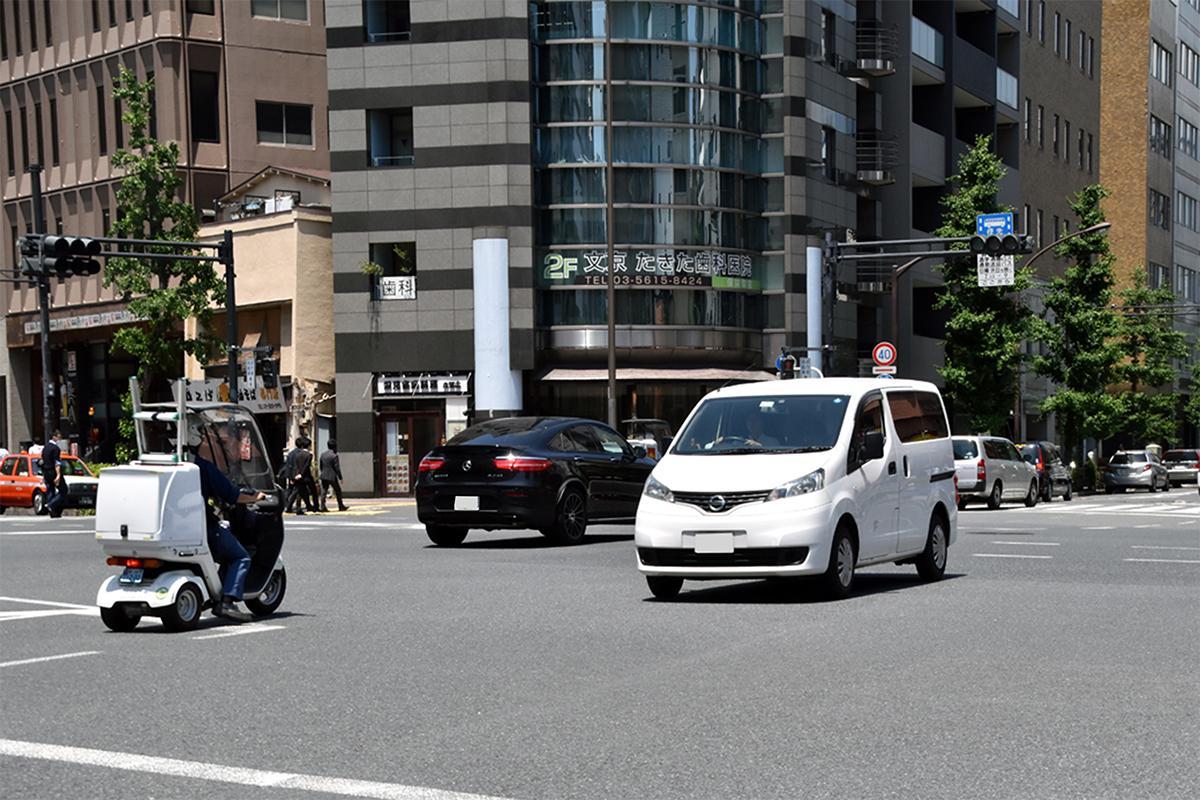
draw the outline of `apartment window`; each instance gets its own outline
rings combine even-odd
[[[1084,31],[1080,30],[1079,35],[1078,50],[1079,68],[1081,72],[1086,72],[1086,57],[1085,59],[1087,37]]]
[[[1168,87],[1172,86],[1172,52],[1163,46],[1156,40],[1152,39],[1151,50],[1151,73],[1153,77]]]
[[[1092,133],[1088,133],[1087,138],[1087,172],[1092,174],[1093,138]]]
[[[1148,276],[1148,284],[1150,289],[1170,288],[1170,275],[1167,266],[1153,262],[1149,262],[1147,266]]]
[[[411,166],[413,162],[413,117],[411,107],[397,109],[376,109],[368,111],[368,165],[372,167],[397,166]]]
[[[30,163],[28,146],[29,142],[26,108],[22,106],[19,108],[20,120],[20,128],[22,147],[22,170],[26,169]]]
[[[15,160],[12,112],[8,110],[4,111],[5,121],[5,137],[7,173],[10,177],[15,175]]]
[[[155,75],[154,71],[148,71],[146,75],[146,81],[149,85],[148,133],[150,138],[157,139],[156,91],[155,79]]]
[[[1023,113],[1023,129],[1024,139],[1027,143],[1031,141],[1031,137],[1032,133],[1031,128],[1031,121],[1031,100],[1027,96],[1024,100]]]
[[[253,16],[281,20],[286,20],[307,22],[309,18],[307,0],[251,0],[251,12]]]
[[[1057,113],[1053,117],[1054,125],[1052,135],[1052,154],[1057,158],[1059,155],[1059,139],[1060,117]]]
[[[21,40],[21,35],[20,10],[18,4],[12,4],[13,16],[13,30],[15,49],[16,55],[20,56],[23,52]]]
[[[1175,222],[1189,230],[1197,231],[1197,209],[1198,203],[1197,199],[1181,191],[1177,191],[1176,196]]]
[[[56,99],[50,99],[49,104],[51,147],[52,166],[58,166],[60,162],[59,141],[59,129]]]
[[[1071,60],[1071,43],[1072,39],[1071,24],[1070,20],[1066,19],[1064,22],[1064,34],[1063,39],[1064,51],[1063,56],[1065,61],[1069,64]]]
[[[1044,106],[1039,105],[1037,111],[1037,138],[1039,149],[1044,149]]]
[[[28,21],[30,36],[30,47],[31,51],[36,50],[38,45],[36,10],[35,0],[27,0],[28,10]]]
[[[1056,55],[1060,54],[1061,50],[1060,33],[1060,14],[1055,11],[1053,18],[1053,48]]]
[[[1166,230],[1170,230],[1171,218],[1170,201],[1169,197],[1153,189],[1149,189],[1149,221],[1151,225]]]
[[[1039,0],[1038,5],[1038,35],[1039,43],[1044,45],[1045,41],[1045,4],[1044,0]]]
[[[1085,133],[1083,129],[1079,129],[1078,132],[1077,153],[1078,167],[1081,172],[1084,168],[1085,146]]]
[[[133,21],[135,17],[133,0],[125,0],[125,17],[126,21]]]
[[[108,150],[106,115],[106,103],[104,89],[103,85],[98,85],[95,90],[96,98],[96,109],[97,113],[96,124],[98,134],[99,152],[102,155],[107,154]]]
[[[377,264],[382,268],[382,273],[371,280],[372,299],[401,299],[395,296],[386,297],[381,293],[380,278],[387,277],[404,277],[416,275],[416,242],[374,242],[369,245],[369,258],[372,263]]]
[[[1200,85],[1200,55],[1186,44],[1181,42],[1179,46],[1179,72],[1182,77],[1194,85]]]
[[[1188,302],[1200,302],[1200,272],[1185,266],[1177,264],[1175,268],[1175,277],[1174,288],[1178,298]]]
[[[35,126],[35,137],[37,157],[37,164],[46,165],[44,146],[44,132],[42,116],[42,108],[41,103],[35,103],[33,107]]]
[[[93,32],[97,32],[101,29],[99,0],[91,0],[90,7],[91,5],[92,28]]]
[[[189,75],[190,89],[190,105],[192,137],[196,142],[220,142],[219,107],[219,82],[217,73],[204,71],[191,71]]]
[[[114,96],[113,101],[115,138],[117,149],[123,149],[125,145],[124,132],[124,123],[122,117],[123,114],[121,101]]]
[[[45,28],[45,43],[47,47],[53,46],[53,33],[51,11],[51,0],[43,0],[43,4]]]
[[[19,234],[18,227],[13,224],[10,228],[11,240],[13,248],[13,261],[14,265],[19,265],[21,262],[21,256],[19,244]]]
[[[113,27],[117,25],[117,17],[116,0],[108,0],[107,4],[109,27]]]
[[[110,231],[111,217],[111,213],[109,208],[106,207],[102,209],[102,223],[101,228],[103,236],[108,236]]]
[[[1033,0],[1026,0],[1025,5],[1025,26],[1027,35],[1032,35],[1033,31]]]
[[[1053,218],[1052,236],[1056,238],[1060,236],[1060,219],[1058,215],[1054,215]]]
[[[143,5],[142,10],[143,16],[151,16],[151,7],[150,0],[143,0]]]
[[[1167,123],[1154,115],[1150,115],[1149,126],[1149,143],[1151,151],[1169,160],[1171,159],[1173,146],[1171,126]]]
[[[56,235],[62,235],[64,230],[63,219],[60,217],[55,217],[55,231]]]
[[[1032,220],[1031,215],[1031,207],[1027,204],[1023,206],[1023,212],[1017,229],[1029,234]]]
[[[411,25],[409,4],[408,0],[363,0],[363,14],[366,41],[372,42],[404,41],[410,38]]]
[[[1177,117],[1178,141],[1178,148],[1187,155],[1194,159],[1198,158],[1198,143],[1200,143],[1200,130],[1183,117]]]
[[[836,181],[836,134],[834,129],[823,125],[821,129],[820,152],[822,163],[822,174],[827,180]]]
[[[836,65],[836,17],[831,11],[822,11],[821,20],[821,57],[824,62],[831,65]]]
[[[1035,233],[1037,246],[1041,247],[1044,240],[1044,213],[1042,209],[1037,209],[1036,214],[1036,228]]]
[[[1071,158],[1070,154],[1071,128],[1069,121],[1064,120],[1063,156],[1064,161],[1069,163]]]
[[[256,114],[258,138],[258,143],[304,146],[313,146],[312,125],[312,106],[256,101]]]
[[[1094,39],[1090,36],[1088,37],[1087,56],[1087,74],[1089,78],[1094,77],[1093,66]]]
[[[215,15],[214,0],[186,0],[185,8],[188,13],[207,15]]]
[[[0,60],[8,60],[7,31],[6,13],[4,13],[3,8],[0,8]]]

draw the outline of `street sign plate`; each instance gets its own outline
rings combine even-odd
[[[895,345],[886,341],[881,341],[874,346],[872,353],[872,358],[875,364],[879,366],[887,366],[895,363],[897,355],[897,351]]]
[[[1014,284],[1014,259],[1013,255],[991,256],[984,254],[977,254],[977,268],[978,286],[985,287],[1010,286]]]
[[[881,379],[893,379],[896,377],[892,374],[888,373],[882,373],[876,376]]]
[[[896,374],[897,368],[892,365],[877,365],[872,368],[873,373],[877,375],[886,374]]]
[[[1009,212],[978,214],[976,220],[976,234],[980,236],[1002,236],[1014,233],[1013,213]]]
[[[803,378],[807,379],[813,377],[812,370],[812,363],[810,358],[806,357],[801,357],[796,360],[796,366],[795,370],[797,378]]]

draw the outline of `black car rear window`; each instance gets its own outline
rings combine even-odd
[[[953,443],[954,458],[958,460],[977,458],[978,452],[975,442],[968,440],[959,440],[955,439]]]
[[[552,421],[541,418],[520,417],[485,421],[466,429],[449,440],[448,446],[467,445],[487,446],[492,445],[511,445],[528,444],[541,440]]]
[[[1039,455],[1039,446],[1031,444],[1027,444],[1025,445],[1020,445],[1018,449],[1023,459],[1028,463],[1036,465]]]

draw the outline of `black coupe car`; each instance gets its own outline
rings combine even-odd
[[[440,546],[461,544],[470,529],[533,529],[562,544],[581,542],[588,523],[633,521],[645,481],[655,465],[641,448],[633,447],[610,427],[592,420],[576,418],[520,417],[491,420],[469,428],[422,458],[415,490],[419,517],[431,541]]]

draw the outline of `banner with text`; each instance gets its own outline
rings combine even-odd
[[[753,257],[748,254],[717,251],[673,250],[619,250],[614,252],[614,284],[618,286],[644,287],[702,287],[759,290],[762,283],[755,277]],[[574,285],[579,286],[606,286],[608,282],[607,254],[605,250],[551,251],[543,254],[538,272],[540,286]]]

